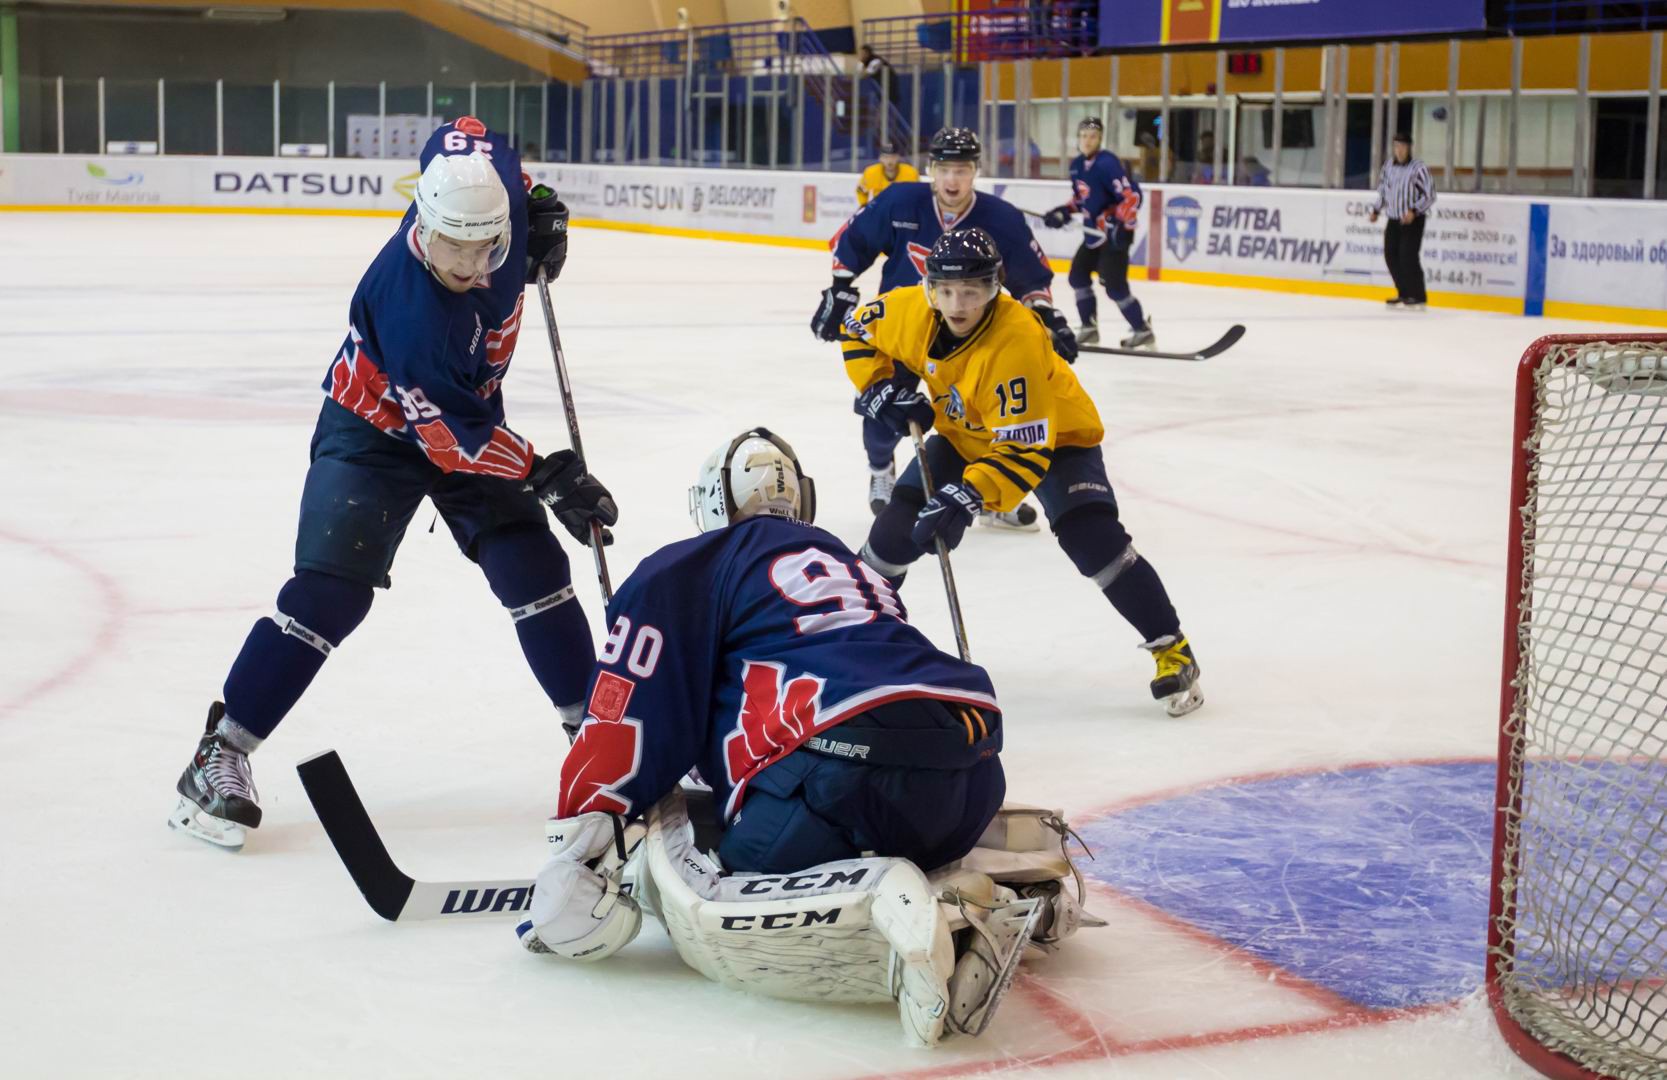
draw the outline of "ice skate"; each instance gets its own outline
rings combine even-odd
[[[1152,653],[1156,666],[1156,673],[1150,685],[1153,697],[1164,703],[1167,713],[1173,717],[1182,716],[1200,707],[1204,700],[1198,682],[1200,670],[1185,636],[1166,635],[1140,646]]]
[[[223,703],[216,701],[210,707],[204,734],[193,757],[176,785],[180,799],[169,820],[170,827],[186,832],[214,844],[234,850],[243,847],[246,829],[258,827],[261,817],[247,754],[230,743],[218,729],[225,712]]]
[[[877,517],[891,499],[896,483],[895,465],[889,463],[882,469],[872,469],[868,495],[871,512]]]
[[[1155,334],[1149,317],[1142,326],[1123,339],[1120,344],[1123,349],[1147,348],[1155,345]]]
[[[1009,531],[1034,532],[1039,530],[1038,514],[1035,508],[1027,503],[1021,503],[1015,510],[1006,512],[986,511],[979,514],[975,520],[977,524],[989,528]]]
[[[1079,346],[1099,345],[1100,340],[1100,333],[1096,324],[1086,324],[1078,328],[1076,338]]]

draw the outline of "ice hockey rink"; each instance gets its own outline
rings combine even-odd
[[[493,594],[425,509],[412,525],[386,593],[253,763],[266,823],[233,855],[166,829],[176,781],[234,653],[287,576],[320,379],[343,337],[350,292],[392,219],[16,213],[0,216],[0,414],[7,430],[0,492],[0,1076],[460,1076],[1131,1077],[1532,1077],[1497,1036],[1480,993],[1497,721],[1513,367],[1535,336],[1604,327],[1437,309],[1397,314],[1375,303],[1136,281],[1165,347],[1200,347],[1236,321],[1249,327],[1237,348],[1205,364],[1087,355],[1075,367],[1107,422],[1107,463],[1136,546],[1162,571],[1202,665],[1206,707],[1172,720],[1147,695],[1150,659],[1048,536],[972,531],[954,556],[973,657],[990,669],[1005,708],[1010,798],[1063,809],[1092,848],[1090,908],[1110,922],[1029,963],[986,1036],[910,1051],[892,1009],[774,1002],[715,986],[681,964],[655,922],[611,962],[573,966],[522,952],[508,919],[399,927],[376,918],[354,888],[303,796],[293,765],[325,747],[339,750],[396,860],[418,879],[532,876],[566,743]],[[857,419],[837,352],[806,329],[829,265],[822,252],[577,229],[554,297],[590,463],[623,508],[609,563],[617,582],[650,550],[691,533],[684,492],[711,447],[752,424],[790,439],[819,486],[822,524],[856,548],[870,523]],[[506,390],[511,425],[546,451],[567,442],[543,321],[532,302]],[[917,625],[954,649],[936,567],[920,563],[902,592]],[[570,547],[579,596],[597,629],[602,615],[587,553]]]

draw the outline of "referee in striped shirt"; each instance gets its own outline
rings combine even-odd
[[[1385,164],[1378,189],[1378,199],[1369,214],[1372,223],[1387,209],[1388,216],[1384,244],[1385,259],[1397,291],[1396,297],[1386,301],[1388,306],[1415,310],[1422,309],[1427,301],[1425,281],[1420,254],[1426,218],[1436,199],[1432,178],[1425,164],[1411,156],[1411,136],[1399,131],[1393,138],[1393,160]]]

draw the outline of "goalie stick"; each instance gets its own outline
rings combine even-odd
[[[391,922],[478,917],[513,916],[530,909],[534,881],[524,878],[517,879],[434,882],[417,881],[402,871],[393,860],[363,804],[337,752],[327,749],[298,763],[297,768],[304,789],[340,859],[374,912]],[[698,844],[713,850],[721,837],[716,801],[710,789],[685,786],[683,792]]]
[[[1204,361],[1225,352],[1244,336],[1245,328],[1242,324],[1234,324],[1216,341],[1203,349],[1191,353],[1168,352],[1145,349],[1129,349],[1089,345],[1079,345],[1079,352],[1090,353],[1132,356],[1183,361]]]
[[[326,833],[353,880],[373,910],[389,922],[518,915],[530,908],[534,882],[528,878],[480,881],[425,882],[412,879],[395,864],[369,816],[337,752],[329,749],[297,763],[297,773]]]

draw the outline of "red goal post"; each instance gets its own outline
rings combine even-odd
[[[1505,1039],[1517,1054],[1549,1077],[1667,1078],[1667,334],[1622,333],[1543,337],[1526,351],[1517,370],[1498,778],[1486,974],[1488,1000]]]

